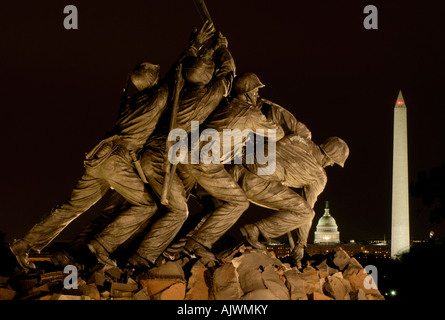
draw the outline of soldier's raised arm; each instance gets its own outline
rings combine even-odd
[[[271,120],[277,124],[281,125],[286,135],[292,134],[296,134],[304,138],[311,140],[312,136],[310,131],[305,124],[297,120],[293,114],[289,111],[283,107],[273,102],[263,98],[261,98],[261,102],[267,107],[266,114],[267,119]]]
[[[236,70],[236,66],[233,58],[228,48],[228,42],[226,37],[219,31],[216,36],[215,43],[213,49],[215,53],[214,54],[215,67],[216,71],[214,78],[214,83],[220,83],[224,85],[225,91],[224,97],[228,95],[232,86],[232,85]]]
[[[184,51],[181,54],[177,60],[172,66],[167,73],[167,77],[170,76],[174,78],[174,74],[177,66],[181,63],[188,57],[198,57],[199,53],[202,48],[207,42],[207,41],[213,37],[215,33],[215,29],[212,22],[206,21],[199,30],[195,28],[192,33],[188,44]]]

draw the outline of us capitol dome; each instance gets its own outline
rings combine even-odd
[[[336,244],[340,243],[338,227],[334,218],[330,215],[329,210],[329,203],[330,202],[326,201],[326,205],[324,215],[320,218],[316,227],[314,243],[316,244],[325,245]]]

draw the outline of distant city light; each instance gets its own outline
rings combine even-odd
[[[391,296],[394,296],[398,293],[394,290],[391,290],[389,293]],[[386,291],[385,296],[388,296],[388,291],[387,293]]]

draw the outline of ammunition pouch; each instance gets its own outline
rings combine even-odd
[[[113,142],[120,138],[116,135],[115,135],[101,141],[86,154],[84,162],[84,166],[87,167],[93,168],[97,167],[110,157],[110,156],[119,146]]]

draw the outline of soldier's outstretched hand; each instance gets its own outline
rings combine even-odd
[[[216,30],[213,24],[207,20],[200,29],[199,31],[195,32],[194,33],[194,39],[196,43],[200,46],[201,46],[211,38],[214,34]]]

